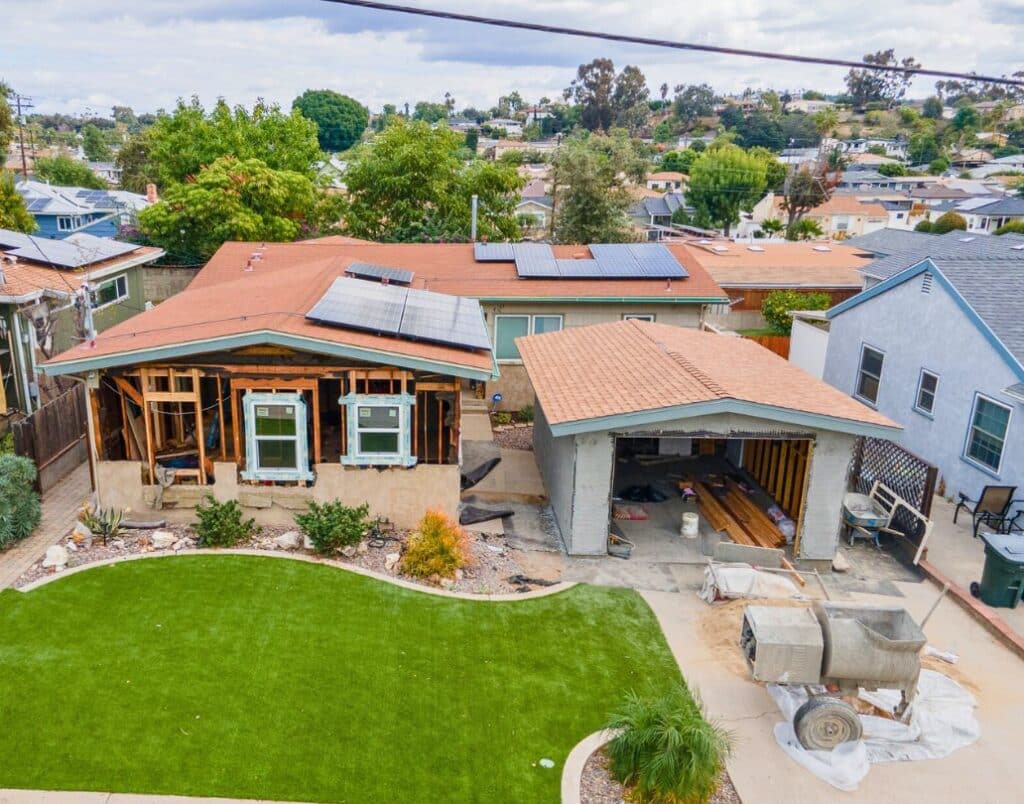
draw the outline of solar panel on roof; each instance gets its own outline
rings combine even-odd
[[[644,244],[592,244],[590,250],[597,262],[602,276],[609,278],[686,278],[688,274],[671,252],[663,244],[648,243]]]
[[[409,290],[399,332],[405,337],[476,349],[490,349],[490,343],[483,320],[479,304],[476,300],[417,290]]]
[[[557,259],[556,264],[559,276],[566,278],[600,278],[602,275],[597,261],[592,259]]]
[[[414,272],[398,268],[356,262],[350,265],[344,272],[348,275],[363,279],[370,279],[400,285],[409,285],[414,277]]]
[[[32,199],[27,206],[27,210],[30,212],[42,211],[49,204],[48,199]]]
[[[512,243],[474,243],[474,259],[479,262],[513,262],[515,258]]]
[[[306,318],[325,324],[378,333],[396,335],[400,327],[407,289],[402,287],[373,284],[352,279],[338,278],[307,314]]]
[[[514,254],[517,273],[520,277],[549,278],[558,276],[558,269],[553,252],[550,245],[538,243],[523,243],[514,245]]]

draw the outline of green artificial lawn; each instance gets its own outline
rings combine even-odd
[[[247,556],[184,556],[100,567],[23,594],[10,590],[0,593],[0,787],[85,790],[346,802],[439,801],[556,802],[564,758],[580,739],[599,728],[626,689],[662,691],[678,680],[679,673],[651,610],[633,591],[583,586],[547,598],[505,603],[451,600],[412,591],[321,565]],[[556,761],[551,770],[537,764],[542,757]]]

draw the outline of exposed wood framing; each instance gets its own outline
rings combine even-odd
[[[805,477],[811,441],[802,439],[749,439],[744,441],[743,466],[776,501],[791,518],[796,519],[801,507],[806,486]]]

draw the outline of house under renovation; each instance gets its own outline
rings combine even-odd
[[[490,344],[478,301],[409,287],[408,272],[358,264],[342,269],[332,258],[289,266],[289,270],[268,270],[258,247],[238,271],[202,272],[188,289],[154,308],[64,352],[42,367],[47,374],[83,376],[88,386],[91,455],[99,504],[137,512],[158,509],[169,519],[188,519],[204,495],[236,500],[261,522],[286,521],[309,500],[369,503],[373,512],[403,526],[412,526],[428,507],[456,513],[460,490],[460,387],[463,380],[488,380],[495,373]]]
[[[837,548],[848,472],[857,436],[895,437],[900,427],[875,411],[799,369],[750,340],[643,321],[622,321],[521,338],[517,343],[537,395],[534,447],[550,502],[567,551],[577,555],[605,555],[611,534],[632,543],[634,559],[681,563],[700,561],[706,541],[722,531],[739,543],[788,548],[794,557],[810,561],[831,561]],[[679,538],[684,514],[697,513],[702,539]]]

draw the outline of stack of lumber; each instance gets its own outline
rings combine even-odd
[[[751,546],[774,548],[784,546],[785,538],[768,515],[758,507],[734,481],[729,479],[724,497],[718,498],[709,487],[701,483],[695,483],[694,487],[699,496],[700,510],[705,518],[714,529],[725,532],[734,542]]]
[[[700,512],[715,531],[725,532],[734,542],[751,546],[758,546],[749,536],[742,526],[725,507],[723,501],[716,497],[711,488],[702,483],[693,483],[693,488],[697,492]]]

